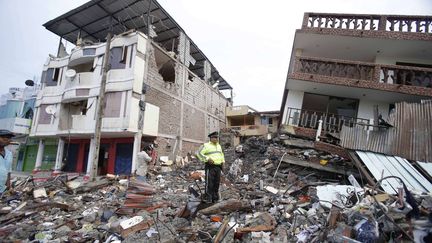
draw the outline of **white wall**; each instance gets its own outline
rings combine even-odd
[[[389,109],[389,103],[380,102],[363,99],[360,99],[359,104],[357,117],[360,118],[368,119],[372,119],[373,121],[374,115],[374,106],[378,105],[378,111],[382,116],[385,121],[388,117]]]
[[[31,120],[29,119],[21,118],[17,117],[15,118],[8,118],[0,119],[0,128],[2,129],[6,129],[14,133],[21,134],[29,134],[30,130]]]
[[[146,103],[146,107],[144,115],[143,135],[152,136],[158,136],[159,118],[159,112],[160,108],[156,106],[149,103]]]
[[[282,119],[282,124],[285,124],[286,120],[286,115],[289,107],[292,108],[301,109],[304,95],[304,91],[288,90],[287,98],[285,104],[284,111]]]

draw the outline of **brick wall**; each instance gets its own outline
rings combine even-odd
[[[188,80],[190,76],[184,65],[176,61],[175,68],[176,75],[174,83],[165,82],[159,73],[155,58],[155,51],[160,52],[152,47],[149,54],[149,78],[148,83],[149,87],[146,96],[146,102],[156,105],[160,108],[159,121],[159,133],[172,138],[158,137],[157,141],[160,145],[158,149],[159,155],[169,155],[174,149],[176,137],[180,136],[181,113],[182,101],[183,101],[183,136],[182,147],[178,151],[182,156],[186,155],[188,151],[196,151],[202,142],[204,142],[209,132],[218,131],[220,127],[225,127],[225,108],[228,102],[221,94],[214,90],[202,80],[193,75],[192,80]],[[188,139],[197,140],[196,143],[183,140]],[[182,85],[184,83],[184,95],[182,98]]]
[[[179,134],[180,130],[180,108],[181,104],[180,101],[166,94],[155,89],[150,88],[146,95],[146,102],[150,103],[159,107],[160,108],[159,119],[159,133],[171,135],[175,136]]]
[[[206,109],[206,89],[208,89],[207,85],[196,77],[194,77],[192,81],[188,79],[185,83],[185,88],[184,99],[189,103],[197,106],[198,107],[202,109]]]
[[[182,151],[183,149],[182,156],[186,156],[188,152],[191,152],[195,157],[195,154],[201,144],[185,141],[183,141],[183,146]]]
[[[187,138],[197,140],[202,140],[204,139],[205,131],[204,120],[205,122],[205,116],[203,112],[190,106],[186,104],[184,105],[183,126],[183,134],[184,138]]]
[[[300,127],[293,127],[296,135],[313,139],[315,139],[316,134],[316,130],[315,129]]]

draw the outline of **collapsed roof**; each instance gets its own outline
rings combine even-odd
[[[149,17],[150,26],[154,33],[153,41],[168,49],[173,48],[178,44],[178,38],[181,32],[186,33],[180,26],[156,0],[92,0],[44,24],[44,27],[55,34],[72,43],[76,43],[78,38],[89,40],[95,42],[99,42],[106,38],[110,25],[114,34],[120,34],[129,30],[137,30],[147,34],[147,18]],[[218,86],[219,90],[232,89],[228,82],[226,82],[209,60],[191,39],[190,54],[196,61],[196,66],[201,66],[206,59],[210,63],[212,68],[211,77],[214,81],[219,81]],[[203,68],[190,69],[199,76],[203,78],[204,74]]]

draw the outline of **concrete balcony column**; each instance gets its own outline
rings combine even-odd
[[[133,174],[137,168],[137,155],[141,150],[141,144],[142,134],[141,132],[137,132],[134,136],[133,152],[132,157],[131,174]]]
[[[89,179],[91,175],[93,167],[93,165],[92,163],[96,147],[96,142],[95,138],[92,138],[90,142],[89,152],[88,156],[87,167],[86,175],[85,179]]]
[[[54,174],[62,172],[61,171],[63,158],[64,150],[65,140],[63,138],[59,138],[58,143],[56,158],[54,170]]]
[[[44,154],[45,141],[46,140],[40,139],[36,158],[35,167],[33,171],[36,172],[40,170],[42,163],[43,156]]]

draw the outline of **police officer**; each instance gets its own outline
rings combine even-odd
[[[219,190],[220,178],[222,169],[225,162],[224,154],[218,140],[218,132],[213,132],[208,135],[210,141],[202,145],[199,150],[197,154],[198,159],[205,163],[205,194],[202,200],[208,203],[213,203],[219,201]]]

